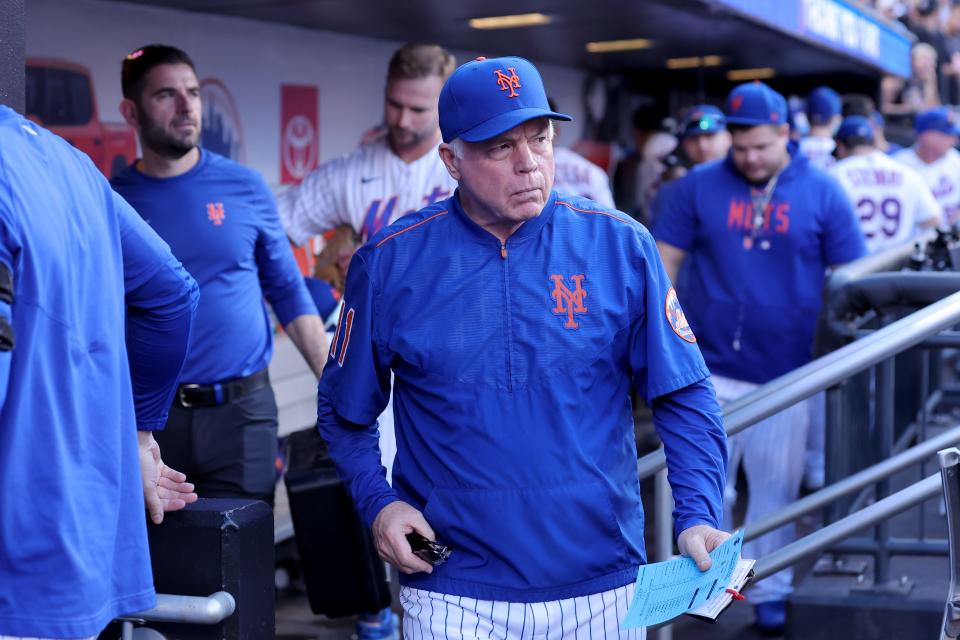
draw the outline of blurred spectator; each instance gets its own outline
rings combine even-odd
[[[810,160],[811,164],[825,170],[835,163],[835,159],[832,155],[836,145],[833,137],[842,119],[841,112],[842,102],[838,93],[829,87],[823,86],[814,90],[807,98],[807,117],[810,123],[810,133],[800,141],[800,151]]]
[[[634,147],[619,163],[614,174],[613,189],[617,209],[627,213],[642,223],[647,222],[647,211],[640,175],[644,149],[650,137],[662,131],[663,114],[657,106],[645,106],[637,109],[632,116],[632,132]]]
[[[678,131],[681,141],[681,148],[690,165],[694,166],[726,157],[731,145],[730,135],[726,126],[726,117],[720,109],[711,105],[697,105],[688,111],[681,122]]]
[[[869,119],[874,128],[874,146],[879,150],[889,155],[891,155],[904,147],[894,142],[888,140],[885,133],[885,120],[882,114],[878,111],[873,111]]]
[[[642,160],[639,167],[638,176],[638,185],[641,209],[645,213],[642,223],[647,224],[656,195],[663,183],[663,176],[669,165],[673,164],[669,159],[678,147],[678,140],[676,136],[665,132],[655,132],[647,140],[642,151]]]
[[[842,98],[842,116],[845,117],[856,115],[868,117],[876,111],[876,103],[872,98],[864,94],[855,93],[845,94]]]
[[[560,134],[559,128],[554,132],[554,155],[555,165],[554,188],[557,191],[588,198],[610,208],[615,208],[614,202],[610,187],[610,179],[604,170],[583,156],[568,148],[557,146],[556,142]],[[557,106],[552,98],[547,98],[551,110],[557,111]]]
[[[949,109],[941,107],[922,112],[916,117],[915,128],[917,139],[912,147],[898,151],[893,157],[918,171],[923,177],[940,205],[945,223],[954,223],[960,206],[960,153],[954,148],[957,144],[960,131],[955,114]]]
[[[911,77],[905,80],[894,76],[885,76],[881,83],[882,109],[883,115],[910,115],[941,105],[937,77],[937,52],[931,45],[922,42],[914,45],[911,52]]]

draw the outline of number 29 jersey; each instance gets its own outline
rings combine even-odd
[[[850,198],[860,222],[868,250],[872,253],[906,241],[918,234],[924,226],[942,221],[941,207],[923,177],[915,170],[878,150],[869,154],[852,156],[843,159],[831,168],[831,172],[839,181]]]

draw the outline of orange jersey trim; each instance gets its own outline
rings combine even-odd
[[[426,223],[436,218],[447,214],[447,211],[442,211],[421,221],[394,233],[381,240],[374,248],[378,248],[391,239]]]
[[[576,211],[586,213],[606,216],[624,224],[630,224],[628,221],[606,212],[584,209],[573,206],[572,204],[564,201],[557,200],[555,204],[565,206]]]

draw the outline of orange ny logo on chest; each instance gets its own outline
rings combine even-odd
[[[587,310],[583,303],[587,293],[583,286],[584,274],[570,276],[574,286],[573,291],[566,285],[564,276],[555,274],[549,276],[553,282],[553,288],[551,295],[557,303],[552,310],[554,314],[566,314],[568,320],[563,324],[565,328],[575,329],[579,327],[574,315],[580,313],[585,314]]]
[[[214,203],[212,202],[206,204],[207,214],[208,219],[216,226],[221,226],[225,217],[224,207],[222,202],[218,202]]]

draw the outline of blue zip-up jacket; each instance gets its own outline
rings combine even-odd
[[[468,218],[455,196],[407,216],[377,235],[355,255],[349,271],[344,311],[319,388],[318,425],[366,523],[370,524],[382,508],[398,498],[421,510],[440,540],[456,548],[449,561],[432,572],[400,577],[410,587],[482,599],[535,602],[597,593],[632,582],[645,557],[630,389],[633,384],[651,404],[669,459],[677,532],[699,522],[719,526],[726,454],[720,415],[705,366],[647,231],[625,215],[583,199],[553,194],[539,216],[526,222],[503,244]],[[394,406],[398,451],[390,489],[380,465],[375,420],[389,399],[391,369],[394,373]]]

